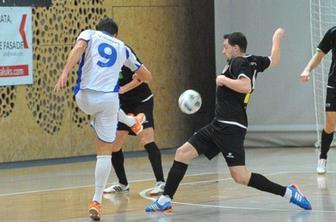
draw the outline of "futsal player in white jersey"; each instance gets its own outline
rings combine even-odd
[[[82,111],[92,116],[92,126],[97,134],[96,145],[97,159],[95,171],[95,193],[89,207],[89,211],[90,217],[94,220],[100,220],[101,216],[102,199],[103,191],[110,173],[111,167],[111,163],[112,143],[115,139],[118,120],[119,102],[119,91],[118,78],[122,66],[125,65],[136,73],[135,77],[140,81],[147,82],[151,80],[151,74],[146,68],[137,61],[135,56],[127,46],[121,41],[116,38],[118,31],[118,25],[110,18],[103,18],[96,27],[96,30],[85,30],[80,34],[74,47],[71,51],[63,70],[53,90],[57,92],[66,85],[68,74],[80,59],[77,82],[74,91],[77,104]]]

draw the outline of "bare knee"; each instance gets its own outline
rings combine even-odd
[[[183,145],[176,150],[175,159],[176,160],[180,162],[182,162],[186,164],[189,164],[192,160],[198,156],[198,154],[196,150],[191,144],[187,143]]]
[[[117,144],[112,144],[112,152],[114,153],[115,152],[119,152],[121,150],[121,146],[115,145]]]
[[[244,185],[247,185],[248,181],[246,181],[244,176],[236,174],[233,174],[232,177],[236,183]]]
[[[116,137],[114,142],[112,144],[112,152],[116,152],[120,151],[124,143],[124,142],[128,135],[128,131],[117,131]]]
[[[251,174],[245,167],[240,169],[235,169],[231,170],[230,168],[230,172],[233,179],[236,183],[244,185],[248,185],[251,175]]]
[[[154,142],[154,133],[153,128],[149,128],[145,129],[141,132],[140,137],[140,145],[144,147],[145,145],[150,143],[153,142]]]
[[[113,150],[112,145],[111,143],[107,143],[102,141],[98,139],[96,141],[96,151],[97,155],[111,155],[112,151]]]
[[[145,145],[150,143],[155,141],[146,137],[141,137],[140,142],[140,146],[144,147]]]
[[[325,126],[324,131],[328,134],[329,134],[333,133],[335,128],[335,124],[333,123],[329,123],[327,122]]]
[[[327,112],[326,115],[326,121],[324,131],[328,134],[333,133],[336,125],[336,113],[334,112]]]

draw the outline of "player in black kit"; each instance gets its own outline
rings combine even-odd
[[[307,65],[304,70],[301,74],[301,79],[305,82],[309,80],[311,71],[318,66],[327,53],[332,49],[332,62],[330,68],[328,77],[327,90],[325,109],[326,115],[325,126],[321,133],[321,150],[316,171],[318,174],[322,174],[326,173],[327,155],[328,152],[333,139],[334,132],[336,124],[336,26],[327,31],[318,46],[317,51]]]
[[[176,152],[175,159],[173,165],[169,171],[164,192],[156,201],[146,207],[145,211],[149,212],[156,211],[172,211],[172,206],[171,201],[178,187],[186,172],[188,165],[195,158],[203,154],[210,160],[221,152],[227,163],[231,175],[235,182],[288,198],[290,202],[295,204],[305,209],[311,209],[311,205],[307,199],[299,190],[297,186],[292,184],[286,187],[272,182],[263,176],[257,173],[251,173],[245,165],[245,154],[243,145],[245,137],[247,126],[246,106],[248,102],[250,95],[254,88],[254,82],[258,72],[262,72],[268,67],[279,63],[280,59],[280,44],[284,34],[284,30],[280,28],[275,31],[273,38],[273,44],[271,58],[244,54],[248,45],[246,38],[242,33],[236,32],[224,36],[224,46],[223,53],[228,62],[221,75],[217,76],[216,81],[217,87],[215,117],[212,122],[199,130],[183,145]]]
[[[161,153],[154,140],[154,127],[153,110],[154,106],[153,95],[147,83],[138,81],[134,76],[134,73],[128,67],[123,66],[119,76],[120,94],[120,107],[125,113],[129,114],[138,115],[144,113],[147,118],[143,124],[143,130],[139,133],[141,145],[146,149],[156,179],[156,183],[154,187],[150,192],[151,195],[157,195],[162,193],[164,188],[165,182],[162,168]],[[132,129],[119,121],[116,138],[113,144],[112,163],[113,166],[119,181],[103,191],[107,193],[129,192],[129,187],[124,167],[124,156],[121,148],[128,135],[135,135]],[[138,57],[137,60],[141,63]]]

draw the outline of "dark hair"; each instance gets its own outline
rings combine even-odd
[[[96,26],[96,30],[100,31],[107,32],[112,35],[117,34],[118,32],[118,26],[115,21],[112,18],[106,17],[102,19],[101,19],[97,25]]]
[[[247,48],[247,40],[244,34],[240,32],[232,32],[234,33],[226,34],[224,35],[224,39],[228,39],[228,43],[232,46],[237,45],[239,46],[241,52],[245,53]]]

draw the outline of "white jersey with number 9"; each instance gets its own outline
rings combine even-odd
[[[105,32],[90,30],[86,30],[81,33],[77,39],[86,41],[88,45],[79,65],[77,83],[75,89],[75,95],[81,89],[87,89],[104,92],[118,92],[119,90],[118,79],[122,66],[125,65],[133,71],[136,71],[141,65],[137,60],[135,56],[129,48],[121,41]]]

